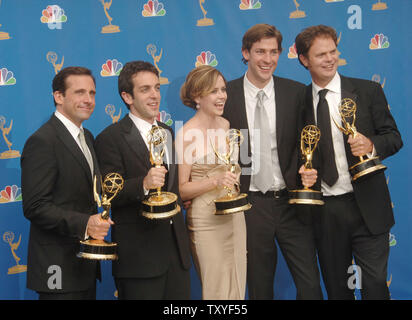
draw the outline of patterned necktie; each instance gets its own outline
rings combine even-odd
[[[321,155],[322,166],[321,167],[321,179],[331,186],[335,184],[338,178],[338,173],[335,160],[335,156],[332,137],[331,130],[331,122],[328,103],[325,97],[329,89],[324,89],[319,91],[319,101],[317,107],[317,123],[319,128],[321,132],[321,137],[319,143],[319,151]]]
[[[88,147],[85,140],[85,137],[83,128],[80,128],[79,137],[81,147],[84,155],[89,165],[91,171],[92,177],[94,172],[92,156]]]
[[[268,116],[264,108],[263,99],[265,95],[264,91],[260,90],[257,95],[257,102],[255,110],[254,129],[255,129],[254,136],[254,150],[253,159],[255,166],[255,170],[258,169],[253,178],[254,183],[262,193],[266,193],[273,184],[273,179],[272,162],[271,151],[270,130]],[[256,130],[260,131],[258,136]],[[257,164],[259,164],[258,168],[256,168]]]

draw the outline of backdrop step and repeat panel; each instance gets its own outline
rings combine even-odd
[[[408,143],[411,133],[406,129],[412,120],[406,86],[412,83],[410,58],[412,54],[410,32],[411,28],[412,1],[408,0],[155,0],[2,0],[0,4],[0,260],[0,299],[35,299],[38,295],[25,288],[29,222],[23,217],[20,175],[20,156],[26,139],[49,118],[54,109],[51,87],[52,78],[63,66],[80,65],[92,69],[97,81],[96,107],[93,116],[84,124],[96,135],[107,126],[128,113],[117,92],[117,76],[125,63],[132,60],[145,60],[154,64],[160,71],[162,101],[159,119],[174,128],[175,132],[193,115],[193,111],[182,104],[179,98],[179,90],[188,72],[196,66],[203,64],[215,66],[230,80],[243,75],[247,67],[241,62],[241,39],[247,29],[257,23],[268,23],[277,26],[283,34],[283,51],[275,74],[307,83],[311,82],[309,74],[298,62],[294,45],[295,36],[305,27],[316,24],[333,25],[339,36],[340,72],[347,76],[364,78],[379,82],[383,87],[405,143],[404,147],[397,155],[385,161],[387,180],[391,192],[396,221],[388,239],[391,249],[387,282],[393,299],[412,299],[411,200],[410,184],[412,173],[407,163],[411,155]],[[294,299],[296,291],[284,261],[280,258],[275,281],[275,295],[277,299]],[[110,262],[102,262],[103,280],[98,286],[98,299],[115,299],[116,295]],[[201,293],[199,281],[192,267],[192,299],[201,299]],[[355,267],[352,276],[357,276]]]

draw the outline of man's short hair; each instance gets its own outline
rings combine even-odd
[[[283,38],[281,33],[275,26],[267,24],[256,24],[247,30],[243,37],[242,42],[242,51],[246,50],[250,52],[250,50],[253,44],[265,38],[276,38],[278,43],[278,48],[279,52],[282,52],[282,42]],[[242,57],[242,60],[246,65],[248,61]]]
[[[151,63],[143,61],[132,61],[125,64],[120,73],[118,79],[118,91],[120,96],[129,110],[131,108],[122,97],[122,92],[125,92],[129,94],[133,97],[133,90],[134,86],[133,82],[133,78],[137,73],[145,71],[154,73],[159,78],[159,73],[156,67],[151,64]]]
[[[324,25],[318,25],[316,26],[312,26],[308,27],[303,30],[296,36],[295,41],[296,48],[298,56],[302,55],[306,57],[315,39],[319,37],[330,38],[334,41],[337,47],[338,41],[336,32],[334,28]],[[306,68],[300,60],[299,57],[299,62]]]

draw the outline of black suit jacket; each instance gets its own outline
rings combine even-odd
[[[149,152],[140,133],[127,114],[120,122],[111,125],[101,132],[96,139],[95,148],[99,160],[101,171],[103,176],[111,172],[116,172],[122,175],[125,181],[123,188],[112,202],[112,219],[115,223],[112,229],[112,240],[118,244],[118,251],[119,259],[113,262],[113,276],[120,278],[146,278],[158,276],[166,272],[169,262],[173,240],[177,241],[182,265],[186,270],[191,267],[189,245],[183,214],[179,213],[172,218],[174,224],[170,225],[170,219],[158,220],[150,220],[141,215],[141,202],[145,197],[143,187],[143,179],[151,168]],[[167,190],[178,195],[178,184],[177,163],[170,163],[168,170]],[[158,124],[168,130],[173,138],[171,127],[158,122]],[[171,147],[173,154],[169,155],[170,160],[174,159],[174,148]]]
[[[276,136],[278,153],[281,171],[285,182],[288,189],[296,189],[298,182],[298,146],[300,146],[300,133],[299,129],[302,125],[303,120],[304,94],[305,85],[289,79],[273,76],[275,92],[276,112]],[[243,87],[244,76],[229,82],[227,86],[227,99],[223,115],[230,123],[231,128],[242,129],[247,129],[247,138],[244,143],[247,142],[248,154],[248,159],[244,159],[240,158],[240,164],[242,168],[250,168],[251,164],[251,156],[249,132],[245,102],[244,85]],[[248,192],[249,189],[251,176],[247,174],[242,174],[240,180],[242,192]],[[245,148],[244,144],[241,148]]]
[[[373,142],[378,156],[382,160],[395,153],[402,147],[403,143],[395,122],[388,108],[388,104],[381,85],[375,82],[367,80],[345,77],[341,75],[341,99],[350,98],[355,101],[357,106],[355,126],[360,133],[369,138]],[[358,179],[352,183],[355,197],[363,218],[369,230],[372,234],[379,234],[384,232],[388,232],[394,223],[394,219],[389,192],[384,173],[382,171],[375,174],[371,174]],[[305,124],[315,124],[312,91],[312,85],[308,85],[306,90]],[[359,162],[359,158],[352,155],[349,144],[347,142],[348,136],[344,135],[346,156],[349,167]],[[320,167],[318,150],[315,150],[313,162],[314,168],[321,172],[322,168]],[[317,181],[315,188],[320,190],[320,181]]]
[[[94,287],[96,278],[99,272],[98,263],[90,260],[76,258],[79,248],[79,240],[84,238],[89,216],[98,212],[94,199],[91,172],[85,157],[76,142],[61,121],[54,115],[27,140],[21,157],[23,210],[26,218],[30,220],[30,235],[28,249],[28,259],[27,284],[28,288],[41,292],[54,292],[59,293],[88,290]],[[61,267],[62,290],[49,289],[48,280],[52,275],[59,275],[54,271],[48,269],[54,265]],[[93,147],[93,135],[85,128],[85,138],[93,157],[95,174],[99,174],[96,158]]]

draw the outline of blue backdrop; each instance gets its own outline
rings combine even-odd
[[[412,112],[408,108],[407,87],[411,82],[411,24],[412,1],[408,0],[152,0],[55,0],[51,1],[15,0],[2,0],[0,4],[0,259],[0,299],[34,299],[38,296],[25,288],[29,222],[23,217],[20,175],[20,155],[26,139],[49,118],[54,109],[51,86],[52,79],[57,71],[66,66],[79,65],[92,69],[97,81],[96,109],[85,125],[96,135],[107,126],[128,112],[117,92],[117,76],[125,63],[132,60],[145,60],[155,64],[161,72],[161,119],[176,130],[193,115],[193,111],[182,104],[179,98],[179,90],[188,72],[198,64],[209,64],[215,66],[230,80],[243,75],[247,67],[241,62],[241,38],[247,29],[257,23],[267,23],[278,26],[284,37],[282,54],[275,74],[307,83],[311,82],[309,74],[298,62],[294,47],[295,35],[308,25],[323,24],[334,26],[339,36],[340,65],[339,72],[347,76],[371,79],[381,83],[406,146],[396,155],[384,162],[388,167],[386,174],[391,193],[396,220],[389,239],[391,247],[388,275],[388,285],[393,299],[410,299],[412,295],[411,216],[411,201],[408,182],[412,179],[412,172],[407,162],[411,152],[408,144],[410,133],[405,129],[411,121]],[[278,266],[275,283],[275,296],[279,299],[295,299],[295,288],[285,264],[282,259]],[[103,262],[103,281],[98,287],[98,299],[115,299],[115,289],[111,273],[111,262]],[[199,281],[192,267],[192,299],[201,299]]]

